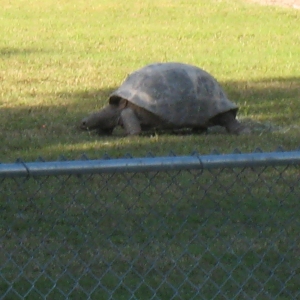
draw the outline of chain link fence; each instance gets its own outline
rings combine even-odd
[[[134,158],[92,160],[45,162],[40,161],[28,163],[20,161],[10,164],[0,164],[0,223],[0,299],[212,299],[300,299],[300,151],[290,152],[258,153],[220,155],[216,154],[205,155]]]

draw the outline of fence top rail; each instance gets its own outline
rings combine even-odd
[[[133,158],[106,159],[94,160],[62,161],[40,162],[21,162],[0,164],[0,177],[40,176],[59,175],[82,174],[108,173],[141,172],[159,171],[203,169],[224,168],[234,168],[266,166],[293,165],[300,165],[300,151],[294,151],[290,152],[275,152],[257,153],[235,154],[219,154],[201,155],[179,156],[155,157]]]

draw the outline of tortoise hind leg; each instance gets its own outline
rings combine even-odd
[[[132,108],[128,107],[124,109],[121,112],[120,124],[124,127],[125,130],[127,135],[139,135],[141,132],[141,127],[140,122]]]
[[[228,111],[228,112],[220,114],[213,120],[215,125],[219,125],[225,127],[228,132],[234,134],[246,134],[250,133],[250,129],[241,124],[236,118],[235,113],[231,112],[233,111]]]

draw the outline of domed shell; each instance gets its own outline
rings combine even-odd
[[[177,127],[192,126],[206,126],[210,119],[217,115],[231,110],[236,114],[238,107],[228,99],[217,81],[209,74],[200,68],[190,65],[179,63],[156,63],[144,67],[130,74],[119,88],[111,94],[109,100],[110,104],[117,104],[120,98],[126,99],[132,103],[149,111],[158,116],[164,121]]]

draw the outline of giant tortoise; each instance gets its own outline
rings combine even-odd
[[[81,129],[92,130],[97,128],[100,133],[107,134],[111,134],[114,128],[119,125],[125,129],[127,135],[139,135],[143,130],[154,129],[177,129],[190,128],[196,131],[205,131],[208,127],[219,125],[225,127],[228,132],[233,134],[248,133],[249,129],[241,124],[236,118],[238,107],[228,99],[224,92],[216,80],[209,74],[205,71],[195,66],[181,63],[169,62],[171,63],[157,63],[148,65],[130,74],[119,88],[112,93],[109,98],[109,104],[99,111],[88,116],[82,120],[80,125]]]

